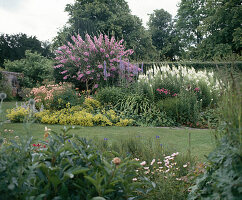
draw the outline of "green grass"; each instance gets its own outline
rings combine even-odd
[[[79,129],[75,129],[71,130],[71,134],[76,134],[80,136],[95,140],[104,140],[104,138],[108,138],[108,142],[118,142],[122,140],[130,138],[134,138],[152,142],[153,141],[157,142],[163,145],[164,149],[171,152],[175,152],[177,151],[186,154],[189,148],[189,133],[191,133],[191,154],[196,157],[200,161],[204,161],[205,159],[204,155],[208,155],[208,153],[212,151],[215,143],[214,141],[212,132],[209,130],[190,129],[176,128],[167,128],[145,127],[80,127],[79,125]],[[34,140],[43,140],[44,129],[45,125],[53,131],[59,132],[65,126],[59,125],[48,125],[35,123],[26,125],[27,124],[15,123],[4,123],[0,129],[1,134],[7,138],[12,138],[16,136],[23,137],[28,137],[33,136]],[[15,103],[11,102],[7,102],[2,106],[10,108],[15,106]],[[6,134],[4,131],[5,129],[10,130],[14,130],[14,133],[7,132]],[[156,138],[157,135],[160,138]]]

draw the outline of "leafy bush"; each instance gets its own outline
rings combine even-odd
[[[29,114],[30,112],[28,108],[27,109],[23,107],[17,107],[17,108],[9,110],[7,110],[7,118],[12,122],[24,122],[26,118]]]
[[[177,119],[178,111],[178,103],[179,99],[178,98],[174,98],[170,97],[172,98],[167,98],[163,100],[161,100],[158,102],[157,103],[157,108],[161,111],[165,111],[166,115],[172,119],[176,120]]]
[[[54,92],[53,97],[53,99],[50,104],[50,109],[55,110],[59,110],[65,108],[68,103],[71,105],[69,106],[75,106],[83,104],[84,100],[84,95],[77,95],[77,92],[70,88],[67,88],[60,92]]]
[[[82,103],[83,101],[82,97],[79,93],[78,95],[73,89],[72,91],[72,85],[68,83],[61,83],[57,84],[49,84],[36,88],[34,88],[30,91],[29,98],[33,98],[36,102],[36,107],[39,108],[43,105],[45,109],[49,109],[58,110],[66,107],[67,102],[68,103],[72,106],[74,106]]]
[[[160,112],[158,108],[148,99],[138,94],[132,94],[134,95],[129,95],[124,99],[117,105],[120,109],[121,113],[121,115],[134,119],[136,124],[138,125],[147,126],[171,126],[175,123],[170,119],[168,118],[164,112]]]
[[[124,98],[125,94],[123,91],[123,89],[119,87],[104,87],[99,90],[96,95],[97,100],[103,105],[107,104],[111,104],[113,106],[117,105],[121,99],[122,100]]]
[[[23,78],[19,80],[21,85],[22,86],[30,88],[35,87],[40,84],[46,79],[50,79],[51,80],[53,76],[52,77],[53,72],[52,61],[44,57],[37,53],[32,53],[31,51],[27,50],[26,50],[25,54],[26,58],[20,60],[10,61],[9,60],[4,62],[5,69],[9,71],[15,72],[19,72],[24,74]]]
[[[120,199],[145,197],[154,187],[154,183],[145,178],[140,177],[141,181],[133,183],[133,179],[136,175],[134,171],[138,163],[127,158],[121,159],[114,156],[110,159],[105,158],[100,151],[87,140],[76,136],[72,137],[68,134],[69,129],[63,129],[63,134],[58,134],[53,132],[48,136],[48,141],[41,144],[32,144],[32,139],[25,141],[3,141],[1,138],[0,154],[1,152],[0,176],[2,181],[0,187],[0,198],[3,199],[73,199],[98,199]]]
[[[196,93],[195,95],[193,91],[184,91],[180,93],[177,104],[177,113],[178,111],[177,118],[177,122],[182,123],[180,124],[194,123],[194,124],[198,121],[199,117],[199,114],[201,110],[201,104],[197,99]]]

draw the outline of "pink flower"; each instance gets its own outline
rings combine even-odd
[[[79,74],[77,80],[80,80],[84,75],[85,74]]]
[[[87,52],[82,53],[86,56],[89,56],[89,53]]]
[[[86,74],[91,74],[91,71],[86,71]]]
[[[105,51],[105,49],[101,48],[100,47],[100,52],[104,53]]]
[[[98,88],[98,86],[100,85],[96,84],[95,83],[94,88]]]
[[[106,58],[109,58],[109,56],[110,55],[106,54]]]
[[[146,165],[146,161],[144,161],[139,164],[143,166]]]
[[[155,159],[152,160],[150,165],[153,165],[155,163]]]
[[[88,61],[88,58],[86,58],[82,59],[86,62]]]
[[[69,71],[66,70],[59,73],[63,74],[67,72]]]
[[[67,75],[62,78],[65,80],[66,80],[68,76]]]
[[[98,65],[98,68],[102,69],[104,67],[102,65]]]

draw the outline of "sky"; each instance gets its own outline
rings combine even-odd
[[[39,40],[44,41],[50,41],[56,36],[59,29],[63,27],[66,23],[68,19],[68,14],[64,11],[66,4],[75,2],[73,0],[0,0],[0,33],[8,34],[25,33],[29,36],[36,36]],[[127,1],[132,12],[132,14],[136,15],[142,19],[144,27],[145,26],[149,18],[148,14],[152,14],[153,10],[162,8],[170,13],[174,17],[177,11],[177,5],[181,0],[125,0]]]

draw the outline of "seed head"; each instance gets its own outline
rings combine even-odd
[[[113,158],[112,162],[116,165],[119,165],[121,161],[121,159],[117,157]]]
[[[0,99],[3,100],[7,97],[6,93],[0,93]]]

